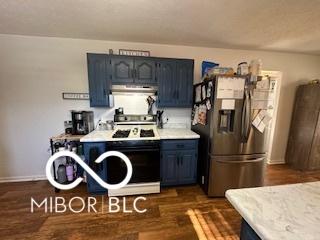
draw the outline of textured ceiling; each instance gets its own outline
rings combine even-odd
[[[186,0],[0,0],[0,33],[7,34],[46,36],[92,39],[159,43],[198,46],[248,49],[276,50],[291,52],[299,52],[315,54],[320,54],[320,0]]]

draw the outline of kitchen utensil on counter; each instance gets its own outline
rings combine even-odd
[[[162,118],[164,111],[162,110],[163,111],[158,110],[157,113],[157,127],[161,129],[163,128],[163,118]]]
[[[99,131],[103,131],[107,130],[107,125],[105,121],[99,120],[98,124],[97,125],[97,130]]]
[[[104,121],[101,120],[98,122],[97,129],[99,131],[113,130],[114,126],[114,121],[110,120]]]
[[[114,128],[114,121],[110,120],[109,120],[107,121],[106,122],[106,130],[113,130]]]
[[[116,115],[123,114],[124,114],[124,109],[121,107],[117,108],[119,109],[115,109],[115,113]]]
[[[58,167],[57,172],[57,181],[60,183],[65,183],[67,181],[66,172],[66,166],[64,164],[60,164]]]
[[[64,124],[65,134],[72,134],[72,121],[64,121]]]
[[[153,105],[155,102],[156,101],[152,98],[154,97],[148,96],[146,100],[148,105],[148,115],[153,115]]]

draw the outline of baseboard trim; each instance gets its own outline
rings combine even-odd
[[[274,160],[268,159],[267,162],[267,164],[272,165],[281,164],[285,164],[285,160],[283,159]]]
[[[160,193],[160,182],[154,182],[150,183],[132,184],[129,184],[124,187],[120,189],[109,189],[108,192],[108,196],[119,196],[136,195],[147,194],[156,193]]]
[[[32,181],[47,180],[46,176],[44,175],[34,175],[32,176],[28,176],[10,177],[0,177],[0,183],[11,182],[17,182]],[[272,160],[268,159],[267,162],[268,165],[285,164],[285,160],[284,159]]]
[[[0,177],[0,183],[11,182],[16,182],[33,181],[45,180],[47,179],[45,175],[34,175],[32,176],[27,176],[11,177]]]

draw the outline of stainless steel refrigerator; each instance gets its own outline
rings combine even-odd
[[[194,90],[194,98],[196,98],[196,89],[201,85],[202,94],[200,94],[203,98],[200,102],[212,108],[206,112],[206,123],[192,125],[192,130],[200,134],[199,152],[198,181],[206,193],[210,196],[224,196],[226,190],[237,188],[263,186],[266,155],[267,149],[268,127],[262,132],[252,125],[252,122],[262,108],[268,108],[267,103],[253,102],[253,94],[258,95],[256,91],[257,84],[244,77],[234,77],[234,81],[243,80],[243,91],[238,92],[233,96],[218,96],[221,89],[217,89],[221,78],[226,76],[218,76],[211,80],[195,85]],[[271,86],[266,89],[266,95],[273,91],[273,87]],[[195,107],[199,100],[194,99]],[[208,95],[202,93],[207,90]],[[210,91],[207,89],[211,87]]]

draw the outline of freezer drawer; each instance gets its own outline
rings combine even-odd
[[[255,155],[225,156],[217,156],[211,157],[210,161],[209,182],[208,195],[217,197],[220,196],[224,196],[226,190],[231,189],[250,187],[257,187],[263,185],[265,165],[265,155]]]

